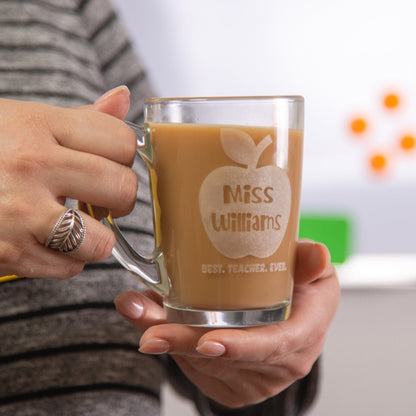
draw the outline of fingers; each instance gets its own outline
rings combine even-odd
[[[7,274],[15,274],[22,277],[43,277],[66,278],[71,277],[81,272],[84,265],[84,261],[45,247],[44,240],[41,244],[32,233],[39,215],[32,215],[38,211],[34,210],[25,216],[25,221],[17,226],[1,229],[4,233],[0,242],[0,275]]]
[[[48,237],[57,221],[66,210],[63,206],[56,202],[51,206],[46,203],[40,203],[31,210],[26,210],[24,215],[25,221],[16,227],[3,228],[4,234],[0,243],[0,274],[11,273],[26,277],[43,277],[68,278],[80,273],[86,261],[97,262],[106,259],[110,254],[115,242],[114,234],[104,225],[85,214],[81,213],[86,231],[85,237],[78,250],[73,253],[63,253],[45,246]]]
[[[320,315],[321,327],[327,329],[336,311],[339,302],[340,294],[340,287],[337,275],[335,269],[330,260],[330,254],[325,245],[311,241],[302,241],[298,243],[297,250],[295,274],[294,280],[295,282],[292,304],[292,309],[290,321],[294,320],[296,315],[306,310],[306,306],[309,307],[310,318],[317,319],[317,315]],[[315,305],[314,309],[311,305]]]
[[[166,324],[166,314],[161,303],[161,297],[149,290],[141,293],[130,291],[123,292],[114,301],[117,311],[128,321],[133,325],[143,331],[148,330],[142,338],[140,344],[140,351],[144,353],[155,354],[160,354],[172,351],[190,354],[198,354],[195,350],[199,337],[209,329],[189,327],[177,324]]]
[[[24,253],[24,260],[14,264],[13,266],[14,273],[19,276],[31,278],[44,278],[67,279],[81,273],[84,267],[85,261],[75,259],[68,255],[40,246],[39,246]]]
[[[239,407],[252,403],[256,403],[276,394],[296,380],[308,374],[313,364],[321,353],[326,333],[337,307],[339,296],[339,288],[334,270],[329,261],[329,253],[323,245],[309,242],[303,242],[298,245],[296,277],[291,317],[286,321],[266,326],[237,329],[221,329],[197,328],[165,323],[160,301],[156,302],[133,292],[126,292],[118,297],[116,303],[118,311],[133,324],[145,331],[140,341],[140,351],[149,354],[171,354],[184,372],[207,396],[230,407]]]
[[[85,237],[78,249],[73,253],[62,253],[63,256],[69,256],[75,259],[91,262],[98,262],[104,260],[110,256],[115,243],[115,237],[111,230],[98,221],[83,213],[79,212],[83,220],[85,229]],[[48,220],[44,219],[42,222],[41,218],[36,226],[40,229],[39,234],[43,236],[39,239],[40,244],[44,245],[48,238],[51,231],[59,218],[65,213],[67,209],[57,204],[53,211],[57,213],[53,215],[48,214]],[[45,246],[45,250],[53,250]]]
[[[46,174],[46,182],[53,195],[64,196],[83,201],[90,204],[110,209],[115,217],[127,215],[133,207],[136,199],[138,180],[137,176],[132,169],[115,162],[91,154],[60,148],[55,148],[53,154],[55,162]]]
[[[0,125],[2,148],[0,159],[2,167],[1,178],[2,194],[0,200],[1,225],[0,230],[0,274],[14,274],[31,277],[68,277],[81,272],[85,261],[97,262],[109,256],[114,243],[114,234],[103,225],[87,215],[82,214],[87,231],[85,239],[77,252],[68,255],[45,247],[45,242],[55,223],[65,210],[64,203],[66,197],[81,200],[94,205],[110,209],[114,216],[126,215],[132,208],[136,198],[137,186],[137,177],[130,168],[136,149],[136,134],[118,118],[124,118],[129,108],[129,90],[125,87],[120,87],[107,93],[91,106],[73,109],[62,109],[43,104],[0,99],[2,117]]]
[[[260,362],[267,363],[282,359],[297,352],[308,351],[304,355],[310,357],[306,362],[307,366],[313,363],[321,351],[326,332],[335,313],[339,299],[339,287],[335,272],[329,260],[329,253],[325,246],[311,242],[301,242],[298,246],[296,269],[296,282],[294,294],[291,318],[286,321],[270,325],[238,329],[222,329],[212,330],[164,323],[160,308],[156,309],[156,316],[160,319],[149,319],[155,312],[155,308],[145,319],[143,314],[129,321],[145,331],[140,342],[140,351],[152,354],[170,353],[175,355],[221,357],[225,359],[256,363]],[[140,301],[144,311],[149,303],[131,292],[130,296],[121,296],[118,300],[118,309],[126,311],[123,316],[128,316],[128,304],[133,298]],[[157,321],[157,325],[152,324]]]
[[[166,322],[166,314],[162,306],[162,302],[161,297],[149,289],[140,293],[133,291],[122,292],[114,301],[117,311],[127,320],[133,325],[143,331],[152,326],[161,324]]]
[[[283,333],[283,328],[279,328],[280,324],[254,328],[234,329],[225,329],[211,330],[207,328],[190,327],[177,324],[166,324],[166,315],[161,305],[144,295],[133,291],[121,293],[115,300],[116,308],[121,315],[136,327],[145,332],[140,340],[140,351],[144,353],[155,354],[169,353],[182,355],[199,356],[203,355],[213,357],[223,356],[231,359],[258,360],[263,360],[276,350],[276,341]],[[284,348],[289,349],[293,347],[287,341],[281,347],[281,354],[285,353]]]
[[[137,142],[137,138],[134,132],[122,121],[110,115],[96,111],[93,109],[56,109],[54,117],[49,122],[52,134],[60,145],[66,148],[92,154],[106,158],[125,165],[129,166],[133,163]]]
[[[238,329],[223,329],[211,330],[207,328],[188,327],[177,324],[163,324],[151,328],[144,333],[140,341],[140,351],[145,353],[154,354],[158,354],[166,352],[177,355],[182,355],[198,357],[204,356],[209,357],[221,357],[232,360],[257,362],[264,361],[275,352],[278,345],[277,341],[282,332],[277,326],[269,325],[266,327],[262,327]],[[164,340],[165,351],[158,350],[157,346],[161,344],[160,340]],[[287,345],[281,352],[282,356],[291,346]],[[153,341],[158,339],[158,344]]]
[[[60,161],[54,169],[50,169],[50,180],[47,182],[54,186],[54,193],[87,202],[91,205],[109,208],[115,217],[127,215],[133,207],[137,189],[137,178],[132,170],[123,168],[120,164],[130,166],[135,156],[136,144],[136,136],[131,129],[117,119],[123,119],[129,110],[130,102],[130,92],[126,86],[120,86],[109,91],[97,100],[93,105],[78,108],[61,112],[64,118],[54,117],[53,133],[63,148],[57,149],[53,159]]]
[[[200,328],[183,326],[178,324],[161,324],[150,328],[143,335],[140,341],[140,351],[149,354],[162,354],[167,352],[171,354],[198,357],[220,357],[230,360],[258,363],[281,359],[295,351],[300,345],[304,345],[305,336],[301,336],[298,328],[294,325],[290,328],[277,324],[260,327],[239,329],[227,329],[209,330],[209,328]]]
[[[125,118],[129,110],[130,104],[130,91],[126,86],[122,85],[111,90],[107,92],[96,101],[92,107],[94,110],[111,115],[121,120]]]
[[[307,349],[311,349],[311,357],[310,364],[319,355],[326,332],[334,313],[334,306],[329,302],[325,303],[324,297],[330,295],[326,290],[320,297],[316,292],[307,303],[297,307],[296,311],[288,321],[270,325],[239,329],[215,329],[190,327],[174,324],[162,324],[150,327],[143,335],[140,341],[140,351],[145,353],[154,354],[169,353],[177,355],[215,357],[221,357],[225,359],[255,363],[271,363],[281,360],[294,353]]]
[[[166,322],[166,314],[162,306],[156,299],[153,292],[147,292],[140,293],[132,291],[127,291],[120,294],[114,301],[117,311],[129,322],[137,328],[144,332],[148,328],[157,326]],[[157,337],[149,337],[147,346],[144,346],[144,340],[141,344],[140,351],[144,353],[155,354],[163,354],[169,352],[170,347],[169,343],[166,339]],[[151,297],[147,297],[146,294],[151,294]]]
[[[98,155],[129,166],[132,164],[137,144],[137,138],[133,131],[122,122],[129,110],[130,104],[130,90],[125,86],[121,86],[108,91],[96,101],[93,105],[75,108],[71,110],[62,111],[53,119],[52,128],[54,134],[60,144],[71,149]]]
[[[296,254],[296,258],[295,275],[294,279],[296,284],[306,284],[318,279],[324,278],[330,275],[331,271],[330,253],[329,252],[325,245],[311,241],[305,241],[307,240],[298,242]]]

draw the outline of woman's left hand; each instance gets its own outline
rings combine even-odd
[[[215,329],[192,327],[166,323],[160,297],[151,291],[140,293],[130,291],[121,293],[115,301],[118,312],[135,326],[144,332],[140,341],[140,351],[149,354],[157,354],[170,353],[185,374],[206,396],[227,407],[236,408],[261,402],[279,393],[297,380],[306,376],[322,351],[327,331],[335,314],[339,300],[340,292],[339,284],[326,247],[318,243],[304,241],[298,243],[291,316],[287,321],[269,325],[239,329]]]

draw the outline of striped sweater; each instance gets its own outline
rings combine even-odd
[[[138,354],[139,333],[118,315],[113,305],[113,299],[123,290],[141,288],[137,279],[121,268],[113,259],[99,264],[87,264],[83,273],[67,281],[57,281],[50,279],[20,279],[0,284],[0,416],[49,416],[160,415],[160,385],[165,376],[172,381],[176,390],[194,400],[202,415],[226,414],[245,415],[298,415],[314,395],[315,384],[306,379],[261,405],[234,412],[218,410],[187,380],[169,357],[160,358]],[[0,0],[0,97],[41,102],[64,107],[89,104],[104,92],[118,85],[125,84],[130,88],[132,105],[128,117],[132,121],[141,121],[144,98],[152,94],[145,72],[134,52],[113,9],[106,0]],[[145,250],[151,250],[153,243],[150,199],[147,190],[147,175],[143,166],[137,165],[140,186],[136,211],[121,224],[125,233]]]

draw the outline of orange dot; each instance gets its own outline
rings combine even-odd
[[[363,133],[365,132],[367,128],[367,124],[365,120],[362,118],[356,118],[351,121],[350,126],[351,130],[353,133],[358,135]]]
[[[382,172],[387,166],[387,157],[384,155],[380,153],[376,154],[375,154],[370,157],[370,165],[372,169],[376,172]]]
[[[400,99],[398,95],[393,93],[391,93],[384,96],[384,106],[388,109],[394,109],[398,107],[400,103]]]
[[[413,135],[406,135],[400,138],[400,146],[403,150],[408,151],[414,149],[416,145],[416,141]]]

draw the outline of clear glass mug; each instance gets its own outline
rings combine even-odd
[[[159,98],[147,100],[145,104],[145,119],[142,127],[129,123],[138,136],[137,154],[146,162],[150,175],[155,243],[153,254],[149,257],[137,252],[123,236],[114,220],[109,216],[106,221],[116,234],[117,241],[113,254],[122,265],[163,296],[168,321],[195,326],[220,327],[240,327],[267,324],[285,320],[289,317],[292,293],[296,243],[298,235],[299,211],[302,166],[304,102],[300,96],[272,96],[274,97]]]

